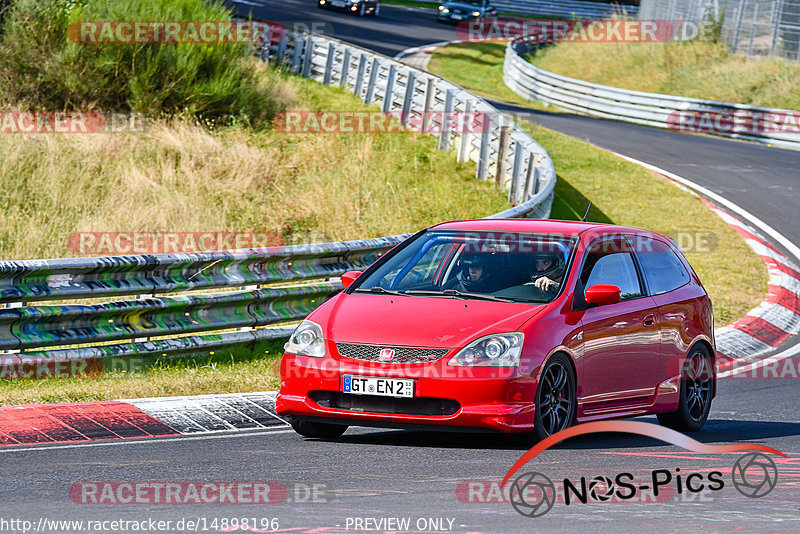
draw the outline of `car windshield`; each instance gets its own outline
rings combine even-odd
[[[547,303],[556,297],[565,278],[567,266],[577,238],[568,236],[546,234],[511,232],[497,233],[482,231],[430,230],[379,265],[375,271],[358,279],[354,285],[354,292],[414,296],[440,296],[444,298],[457,298],[515,302]]]
[[[453,3],[459,3],[474,6],[480,7],[486,5],[486,3],[482,0],[458,0]]]

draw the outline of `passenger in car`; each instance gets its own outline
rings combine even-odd
[[[462,269],[450,283],[445,285],[445,289],[455,289],[462,292],[474,293],[488,292],[495,289],[492,283],[494,277],[489,264],[490,254],[465,254],[459,261],[459,265]]]

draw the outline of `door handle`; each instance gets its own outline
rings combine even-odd
[[[650,327],[654,326],[655,322],[655,317],[653,314],[649,314],[651,315],[648,315],[643,319],[643,323],[645,327]]]

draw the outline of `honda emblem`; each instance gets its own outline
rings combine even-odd
[[[386,362],[392,361],[395,355],[395,350],[393,349],[385,348],[380,351],[379,357],[379,361]]]

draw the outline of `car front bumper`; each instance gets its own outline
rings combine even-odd
[[[530,376],[520,375],[517,368],[485,367],[456,367],[446,365],[452,353],[434,363],[390,365],[344,359],[304,357],[286,353],[281,364],[281,388],[276,400],[276,409],[279,416],[290,418],[310,418],[353,425],[395,427],[451,427],[481,429],[505,432],[520,432],[532,430],[534,422],[534,397],[537,383]],[[347,374],[357,376],[409,378],[414,381],[414,399],[347,394],[342,392],[342,377]]]

